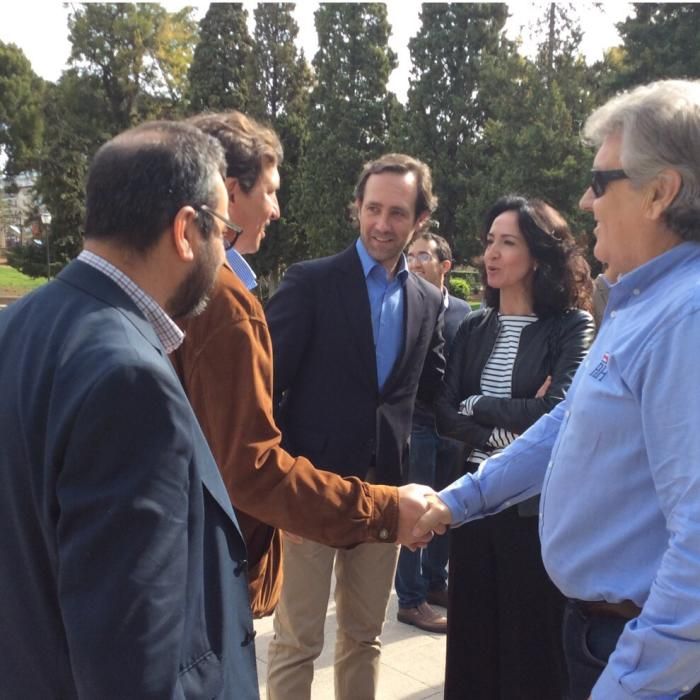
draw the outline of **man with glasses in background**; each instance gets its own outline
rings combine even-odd
[[[435,536],[425,549],[411,550],[404,547],[400,552],[395,582],[399,603],[397,617],[399,621],[433,633],[447,633],[447,617],[432,608],[433,604],[447,609],[447,567],[449,544],[447,535]],[[413,417],[409,463],[408,481],[427,485],[433,488],[442,488],[460,475],[460,465],[464,457],[464,444],[448,438],[441,438],[436,431],[435,416],[432,406],[417,399]],[[408,249],[407,260],[409,270],[441,290],[445,307],[443,332],[446,359],[460,323],[470,311],[469,303],[448,293],[445,280],[452,267],[452,253],[448,243],[443,237],[431,232],[416,234]]]
[[[593,113],[584,126],[584,137],[597,148],[591,182],[579,205],[596,218],[594,255],[621,275],[611,287],[602,325],[585,361],[579,367],[566,399],[496,457],[485,461],[477,474],[465,476],[441,492],[435,506],[419,523],[415,534],[443,523],[457,524],[492,513],[541,492],[540,525],[543,559],[550,577],[570,600],[564,618],[564,641],[573,700],[700,697],[700,543],[700,247],[700,81],[669,80],[652,83],[615,97]]]

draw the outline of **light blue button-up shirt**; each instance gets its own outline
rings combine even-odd
[[[700,683],[700,243],[683,243],[622,277],[612,288],[599,334],[577,372],[566,399],[498,456],[487,460],[475,475],[467,475],[440,493],[458,523],[496,512],[541,491],[540,533],[544,563],[551,578],[566,596],[583,600],[632,601],[644,609],[639,617],[629,622],[592,694],[593,700],[612,700],[643,697],[659,699],[677,698]]]
[[[404,339],[404,286],[408,273],[405,256],[401,256],[396,274],[393,279],[388,280],[385,268],[370,256],[361,240],[357,238],[356,247],[362,266],[369,296],[376,361],[378,385],[381,390],[402,350]]]
[[[226,253],[227,261],[233,270],[248,290],[254,289],[257,285],[257,276],[245,259],[235,248],[230,248]]]

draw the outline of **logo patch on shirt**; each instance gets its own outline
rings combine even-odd
[[[608,372],[609,353],[605,352],[602,357],[601,360],[595,368],[589,375],[600,382],[604,379]]]

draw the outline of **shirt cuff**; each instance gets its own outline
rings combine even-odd
[[[451,526],[455,527],[464,523],[468,517],[470,518],[479,512],[481,508],[481,499],[478,487],[474,481],[472,474],[467,474],[462,477],[438,493],[439,498],[446,504],[450,511],[452,518],[452,522]]]
[[[469,416],[473,416],[474,407],[475,405],[482,396],[483,395],[471,395],[461,402],[459,409],[459,413],[463,415]]]

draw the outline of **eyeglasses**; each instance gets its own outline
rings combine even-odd
[[[590,186],[596,198],[601,197],[605,192],[608,184],[614,181],[628,178],[629,177],[625,171],[621,169],[601,170],[595,170],[591,170],[591,181]]]
[[[226,228],[234,233],[234,237],[230,240],[223,236],[223,245],[225,250],[227,251],[233,248],[238,239],[243,232],[243,229],[238,225],[234,223],[227,218],[219,214],[206,205],[201,205],[195,208],[217,219],[223,223]]]
[[[408,264],[412,264],[418,262],[425,264],[430,262],[434,260],[432,254],[426,251],[422,251],[417,253],[409,253],[407,256],[407,260]]]

